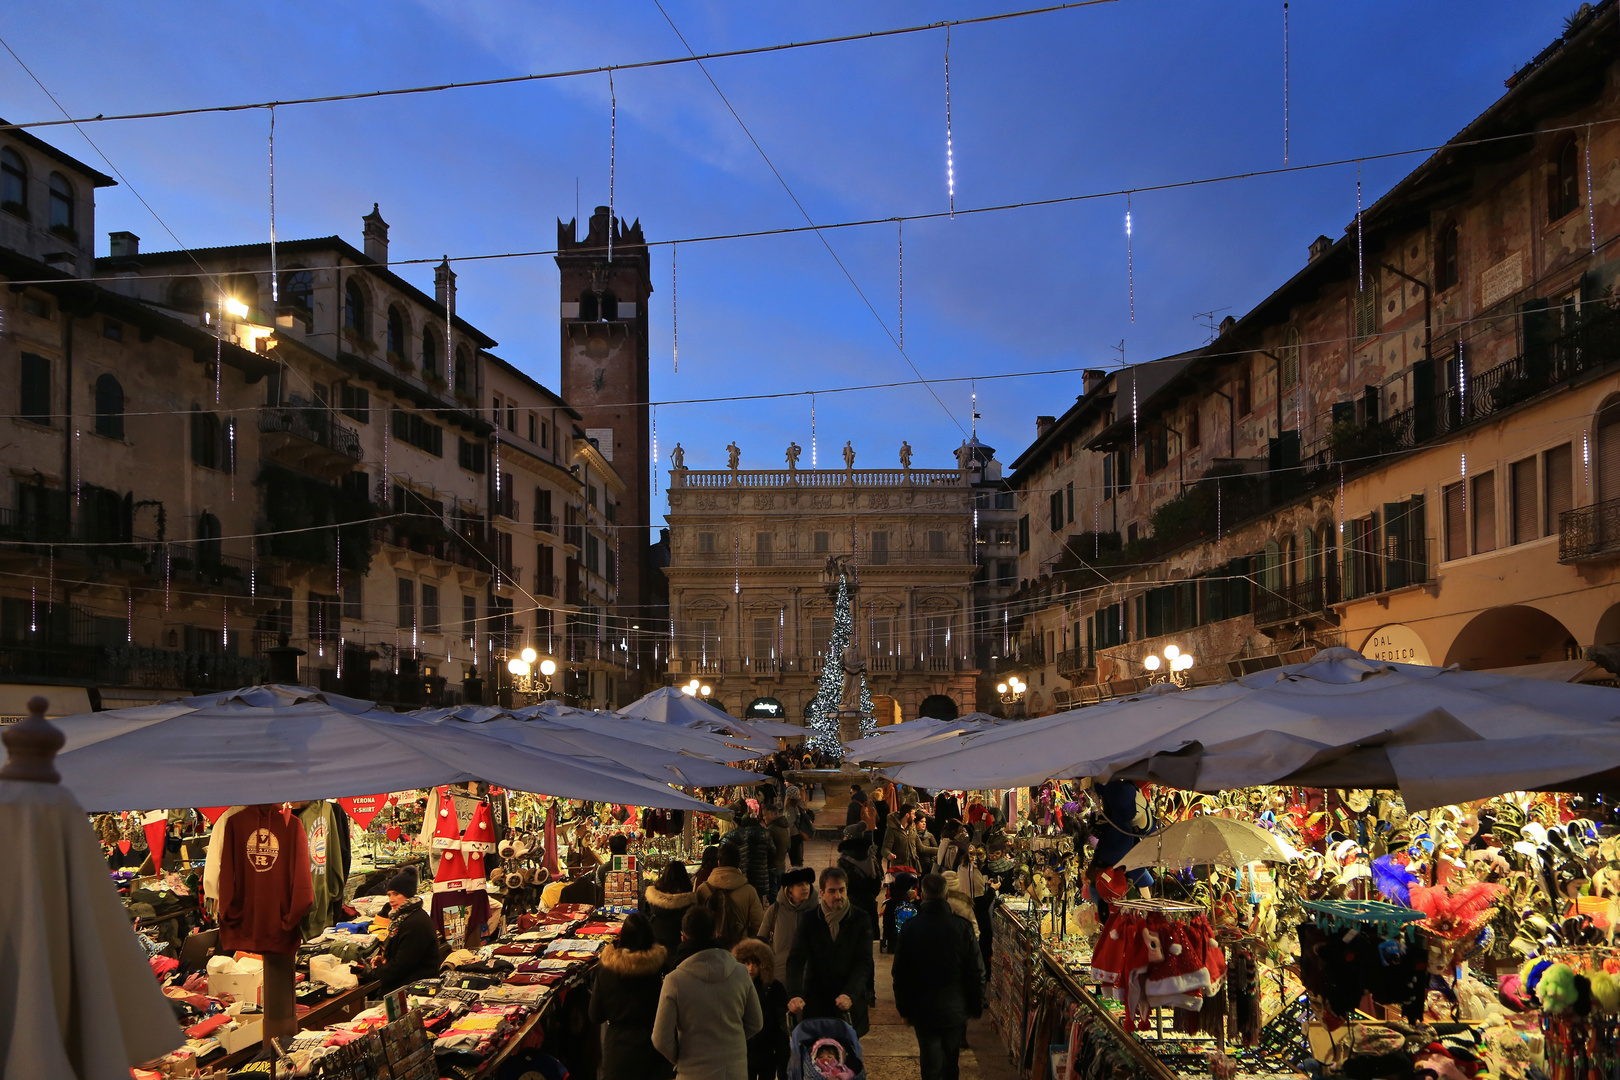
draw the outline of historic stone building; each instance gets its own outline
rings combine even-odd
[[[879,724],[976,708],[973,626],[975,563],[973,476],[965,464],[953,470],[912,469],[908,447],[901,468],[856,468],[853,449],[846,449],[846,469],[799,470],[794,445],[785,468],[743,471],[735,448],[730,469],[698,471],[682,467],[679,447],[672,455],[669,489],[670,561],[669,678],[677,684],[701,678],[730,713],[741,716],[754,703],[779,705],[787,718],[801,723],[813,698],[833,631],[834,603],[828,589],[832,560],[843,560],[859,582],[851,611]]]
[[[1548,677],[1607,678],[1620,667],[1620,318],[1615,295],[1620,204],[1620,135],[1604,122],[1620,105],[1615,4],[1580,13],[1565,34],[1512,77],[1505,95],[1345,229],[1343,236],[1312,241],[1304,267],[1242,317],[1226,320],[1209,346],[1102,379],[1014,465],[1029,543],[1021,565],[1026,681],[1063,679],[1047,710],[1137,688],[1151,675],[1144,662],[1173,644],[1197,660],[1185,677],[1203,682],[1278,664],[1337,643],[1383,658],[1489,669],[1535,666]]]

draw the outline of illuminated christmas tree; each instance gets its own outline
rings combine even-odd
[[[875,711],[864,672],[861,677],[860,703],[861,709],[861,717],[860,730],[862,739],[876,734],[878,729],[875,718]]]
[[[818,693],[810,708],[810,726],[813,733],[807,743],[818,751],[841,759],[846,751],[841,741],[838,711],[842,699],[843,677],[841,658],[854,630],[847,580],[840,575],[838,582],[832,631],[818,685]],[[862,714],[861,732],[866,735],[872,712],[863,677],[861,698]]]

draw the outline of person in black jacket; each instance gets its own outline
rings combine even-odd
[[[739,866],[758,895],[763,898],[771,895],[770,889],[773,846],[769,833],[760,823],[757,805],[753,806],[739,799],[732,807],[736,827],[722,837],[722,846],[735,846],[741,855]]]
[[[837,849],[839,857],[836,864],[847,876],[850,903],[865,912],[875,928],[879,920],[877,900],[883,884],[883,876],[872,850],[871,835],[865,831],[864,823],[857,822],[845,828],[844,837]]]
[[[674,968],[674,956],[680,945],[680,929],[682,918],[694,901],[693,885],[684,862],[673,858],[663,869],[655,886],[650,886],[645,890],[642,903],[642,912],[649,920],[655,941],[664,947],[667,953],[665,972]]]
[[[383,960],[367,977],[381,983],[377,993],[383,995],[422,979],[438,975],[440,957],[438,935],[432,919],[417,896],[417,878],[414,869],[407,869],[390,880],[385,889],[391,911],[388,932],[383,951]]]
[[[589,1020],[605,1025],[600,1080],[663,1080],[673,1075],[673,1067],[653,1046],[651,1036],[658,1007],[664,969],[668,956],[665,947],[655,941],[652,924],[638,913],[627,916],[616,943],[604,945],[589,1004]]]
[[[919,1063],[922,1080],[956,1080],[958,1054],[966,1038],[966,1020],[980,1016],[983,1009],[983,977],[980,957],[971,922],[953,912],[947,899],[947,882],[942,874],[928,874],[922,878],[922,904],[900,932],[892,969],[895,1004],[902,1017],[913,1026],[919,1049]]]
[[[846,1011],[859,1037],[869,1030],[868,1003],[874,985],[873,926],[865,912],[849,903],[847,874],[836,866],[823,869],[819,883],[821,902],[815,909],[801,916],[788,962],[787,989],[790,995],[789,1011],[810,1018],[837,1018]]]
[[[732,950],[733,956],[747,967],[761,1005],[764,1027],[747,1042],[747,1066],[748,1080],[774,1080],[785,1067],[788,1058],[787,995],[782,982],[776,978],[774,949],[762,940],[750,937],[738,943]]]

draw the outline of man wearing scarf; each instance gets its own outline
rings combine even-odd
[[[836,866],[822,870],[819,884],[821,904],[801,917],[787,964],[787,990],[790,996],[789,1011],[806,1018],[838,1018],[846,1012],[859,1037],[868,1032],[868,1005],[874,984],[873,942],[874,928],[867,914],[849,903],[847,874]]]

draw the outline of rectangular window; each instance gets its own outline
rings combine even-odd
[[[421,590],[421,628],[424,633],[440,633],[440,627],[439,591],[437,587],[423,584]]]
[[[497,513],[510,519],[517,520],[518,516],[518,503],[516,499],[512,474],[502,472],[499,477],[500,486]]]
[[[600,573],[599,541],[597,537],[591,536],[586,539],[585,552],[585,566],[589,572]]]
[[[540,444],[543,449],[549,447],[549,423],[542,421],[540,427]]]
[[[1065,514],[1066,522],[1071,524],[1075,521],[1074,504],[1074,486],[1073,482],[1069,482],[1066,486],[1065,491],[1065,501],[1066,505]]]
[[[871,546],[870,561],[875,565],[886,565],[889,561],[889,535],[887,531],[878,530],[871,533]]]
[[[1020,553],[1027,553],[1030,549],[1030,530],[1029,515],[1025,514],[1020,518],[1018,528],[1018,549]]]
[[[194,406],[191,415],[191,456],[194,463],[226,472],[234,472],[234,420],[228,419],[222,423],[218,416]]]
[[[1246,416],[1252,411],[1252,386],[1250,373],[1246,364],[1235,379],[1233,395],[1238,416]]]
[[[1104,454],[1102,465],[1102,485],[1101,500],[1106,501],[1112,498],[1114,494],[1114,469],[1115,459],[1113,453]]]
[[[695,644],[700,658],[712,656],[718,657],[720,642],[718,632],[718,621],[711,619],[700,619],[695,621],[697,640]]]
[[[715,552],[715,534],[712,532],[700,532],[698,535],[698,552],[701,554],[711,554]]]
[[[755,661],[774,659],[776,654],[775,646],[777,625],[777,619],[772,617],[754,617],[753,622],[753,633],[752,654]]]
[[[474,640],[477,627],[477,599],[474,595],[462,594],[462,634],[466,641],[470,643]]]
[[[1049,519],[1050,531],[1057,532],[1061,530],[1064,524],[1063,511],[1063,497],[1061,490],[1049,494]]]
[[[1443,495],[1445,559],[1452,560],[1468,555],[1464,489],[1461,482],[1444,487]]]
[[[925,625],[925,655],[932,657],[945,657],[949,655],[949,618],[944,616],[928,616]]]
[[[537,416],[532,412],[527,415],[528,431],[528,440],[532,443],[537,442]]]
[[[553,548],[543,544],[537,546],[537,570],[536,591],[541,595],[548,596],[555,596],[556,592],[554,583],[555,573],[555,557]]]
[[[537,486],[534,490],[534,525],[541,531],[550,532],[553,528],[553,523],[551,507],[551,491]]]
[[[1571,444],[1565,444],[1546,451],[1543,456],[1543,469],[1545,500],[1543,531],[1547,535],[1557,534],[1560,530],[1559,518],[1562,513],[1573,508],[1573,460]]]
[[[394,407],[392,411],[391,433],[393,438],[406,443],[435,456],[443,456],[443,430],[420,415]]]
[[[946,550],[945,545],[945,532],[941,530],[931,530],[928,534],[929,551],[933,553],[942,553]]]
[[[757,532],[756,537],[756,565],[764,567],[772,565],[773,558],[772,541],[772,532]]]
[[[816,553],[828,553],[830,549],[830,535],[828,531],[815,531],[813,537],[813,551]]]
[[[1195,407],[1190,412],[1186,421],[1186,429],[1184,436],[1187,449],[1195,449],[1199,447],[1201,438],[1200,425],[1200,415]]]
[[[616,555],[614,549],[604,544],[604,576],[608,583],[613,585],[617,585],[617,578]]]
[[[344,382],[339,389],[340,410],[345,415],[361,423],[369,424],[369,392],[367,388]]]
[[[363,621],[363,581],[351,574],[349,580],[344,583],[342,590],[342,617],[347,620],[358,621]]]
[[[36,423],[49,425],[51,421],[51,362],[45,357],[26,352],[21,354],[21,372],[19,412],[22,418]]]
[[[1489,471],[1471,480],[1470,499],[1470,509],[1475,553],[1489,552],[1497,549],[1496,500],[1494,471]]]
[[[598,504],[598,490],[594,484],[586,484],[586,500],[588,505],[592,508],[597,508]]]
[[[811,638],[813,655],[818,658],[825,654],[831,637],[832,629],[832,619],[828,617],[813,617],[811,621]]]
[[[1015,509],[1015,496],[1013,492],[1007,491],[1000,491],[995,494],[994,507],[997,510],[1011,510]]]
[[[871,634],[870,650],[873,656],[893,655],[894,647],[891,618],[887,617],[876,617],[871,620]]]
[[[399,578],[397,582],[397,615],[396,626],[400,628],[412,628],[415,624],[415,583],[409,579]]]
[[[458,437],[458,462],[461,468],[481,475],[485,470],[485,457],[486,447],[480,442],[472,442],[462,437]]]
[[[1511,465],[1510,481],[1511,517],[1511,544],[1520,544],[1536,538],[1540,535],[1538,525],[1540,518],[1538,510],[1537,460],[1533,456]]]

